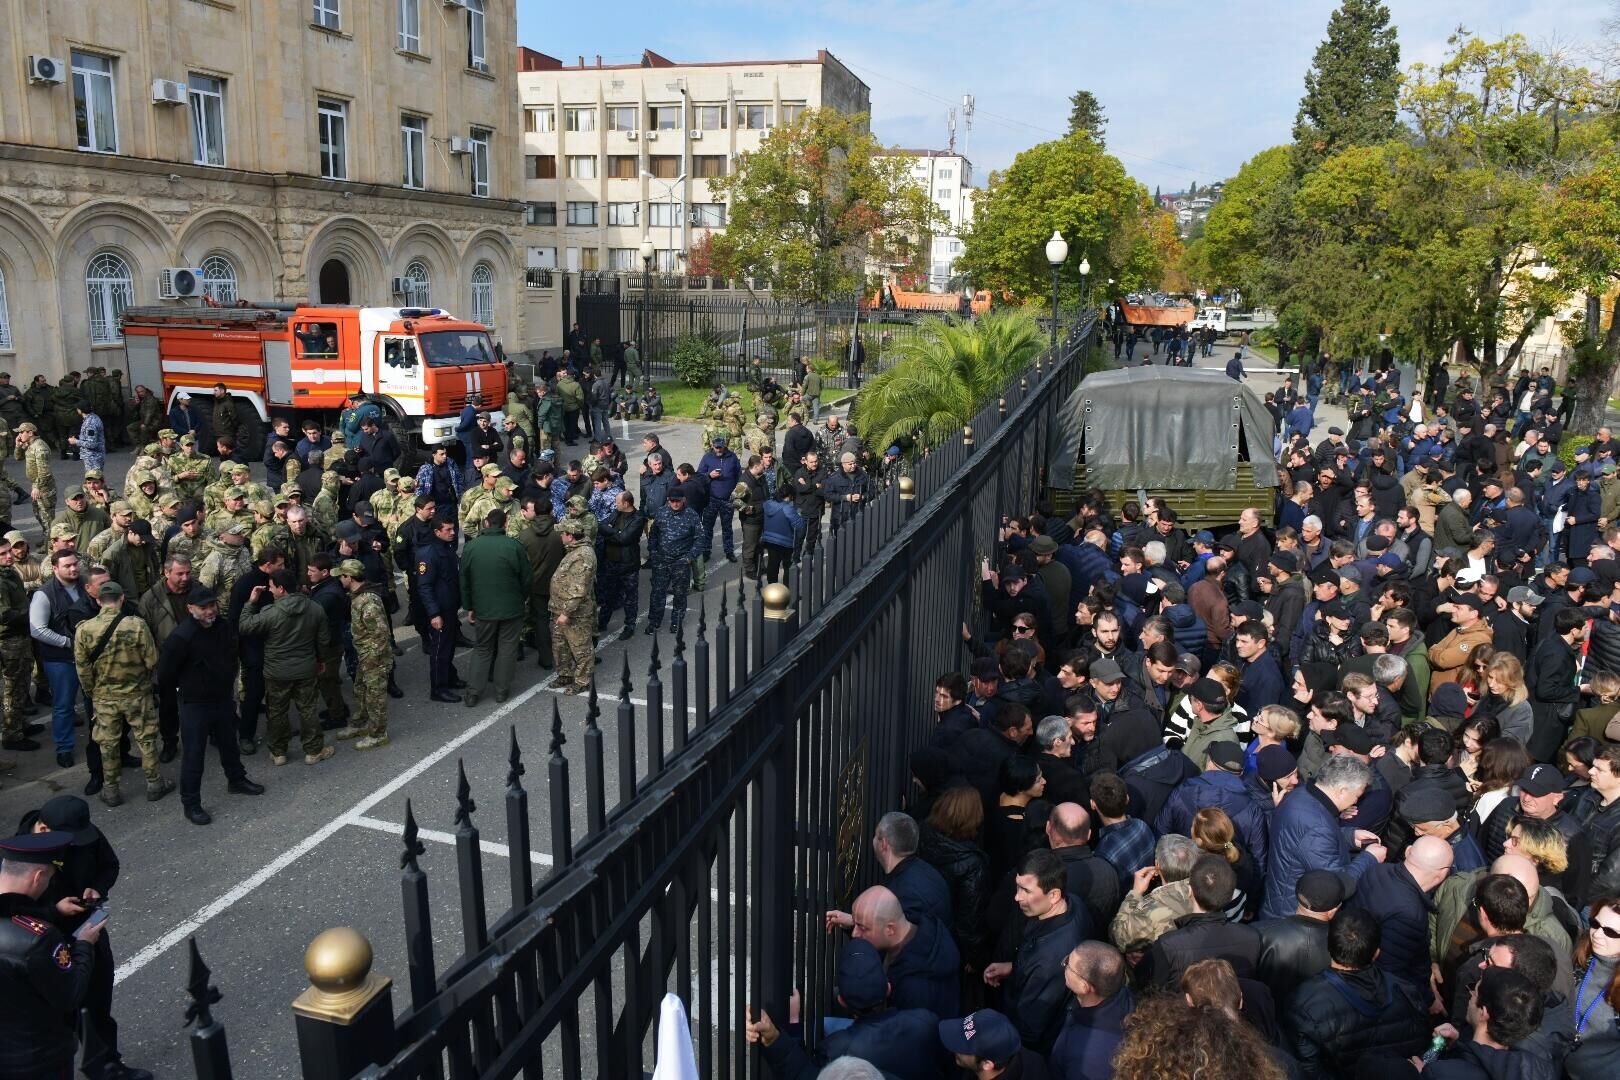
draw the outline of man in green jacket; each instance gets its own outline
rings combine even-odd
[[[286,765],[290,735],[288,707],[295,703],[300,713],[300,733],[306,765],[314,765],[334,757],[335,747],[326,745],[317,714],[316,677],[320,668],[317,657],[328,653],[331,638],[327,617],[316,603],[298,591],[298,581],[290,570],[284,568],[271,575],[269,584],[254,587],[239,623],[240,635],[265,637],[263,668],[267,714],[267,737],[274,766]],[[266,592],[273,602],[264,606]]]
[[[535,422],[538,436],[537,445],[540,450],[555,449],[561,442],[564,430],[564,411],[560,397],[550,389],[549,385],[541,381],[537,388],[537,399],[535,405]]]
[[[506,534],[507,516],[503,509],[493,508],[483,517],[481,534],[467,544],[461,556],[460,575],[462,601],[475,632],[475,649],[468,690],[462,701],[469,707],[475,706],[487,683],[494,681],[496,702],[508,700],[524,624],[531,577],[530,559],[522,544]]]

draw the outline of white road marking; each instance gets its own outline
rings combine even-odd
[[[350,816],[346,823],[352,825],[396,836],[404,836],[404,823],[396,823],[365,816]],[[418,835],[420,839],[453,846],[458,842],[455,834],[438,830],[418,828]],[[478,845],[484,853],[503,858],[510,858],[511,852],[509,845],[481,839]],[[529,854],[530,861],[540,866],[549,867],[553,865],[553,859],[545,853],[531,850]]]

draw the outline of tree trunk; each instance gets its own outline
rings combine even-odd
[[[1574,434],[1594,434],[1605,421],[1609,391],[1615,370],[1620,364],[1620,297],[1617,296],[1607,332],[1603,337],[1600,363],[1580,367],[1570,382],[1575,389],[1576,401],[1568,431]],[[1595,340],[1598,328],[1591,326],[1589,332]]]

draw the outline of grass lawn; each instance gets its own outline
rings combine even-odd
[[[1277,348],[1273,345],[1257,345],[1251,344],[1249,351],[1252,354],[1263,357],[1269,361],[1272,366],[1276,366],[1280,363]]]
[[[663,400],[667,416],[691,419],[696,419],[704,401],[713,391],[713,385],[692,387],[679,380],[655,381],[655,386]],[[746,409],[752,399],[745,383],[730,383],[727,388],[738,393]]]

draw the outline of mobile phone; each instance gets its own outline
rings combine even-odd
[[[79,938],[85,937],[86,933],[102,925],[110,917],[110,909],[104,902],[93,910],[87,919],[75,932],[74,937]]]

